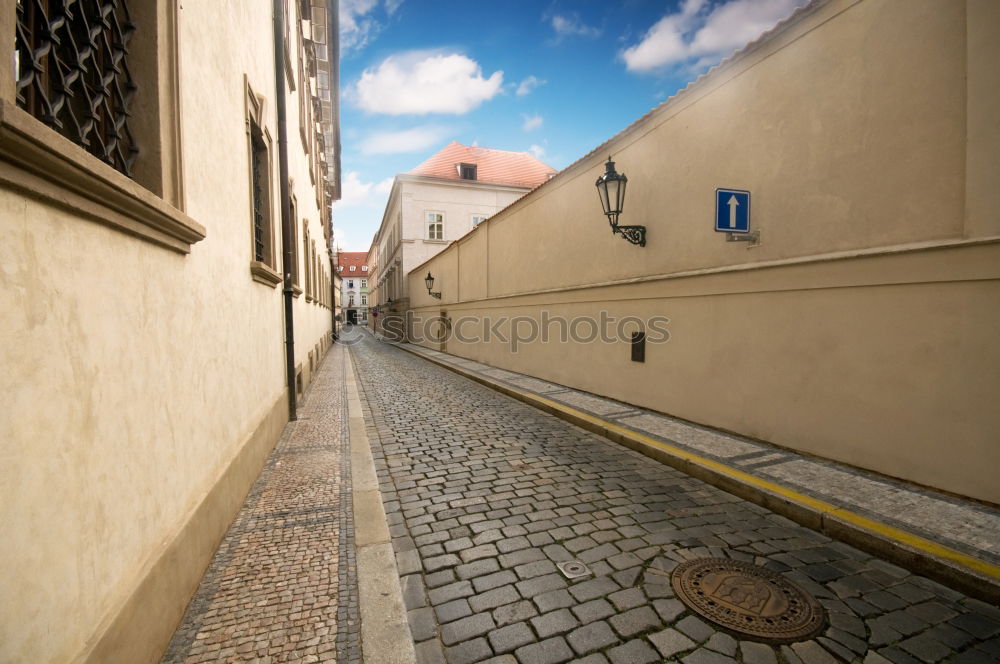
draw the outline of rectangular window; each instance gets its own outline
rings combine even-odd
[[[460,163],[459,166],[460,178],[464,180],[477,180],[477,166],[473,164]]]
[[[299,278],[297,240],[298,225],[295,220],[297,216],[297,200],[293,193],[290,197],[290,205],[292,225],[291,260],[290,267],[292,286],[298,286]],[[289,183],[289,192],[293,189],[291,180]]]
[[[251,145],[252,193],[253,210],[252,214],[254,243],[254,260],[264,263],[270,263],[271,254],[269,225],[270,219],[268,177],[269,164],[267,148],[263,140],[259,127],[252,126]]]
[[[348,288],[354,288],[354,281],[352,280],[348,280]]]
[[[362,279],[361,278],[360,283],[361,288],[367,288],[367,279]]]
[[[443,240],[443,214],[430,212],[426,214],[427,224],[427,239],[432,240]]]
[[[487,218],[487,215],[471,215],[472,226],[475,227]]]
[[[270,147],[272,141],[264,128],[262,115],[263,101],[247,86],[246,90],[248,143],[250,179],[251,237],[251,274],[256,281],[273,286],[281,282],[281,276],[277,271],[277,253],[274,248],[271,182]]]
[[[352,273],[353,272],[356,270],[356,266],[351,265],[349,269]]]
[[[367,295],[362,294],[361,297],[361,304],[363,305],[367,305],[368,303]]]

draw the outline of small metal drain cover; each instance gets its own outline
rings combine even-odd
[[[673,572],[671,582],[678,598],[698,614],[716,624],[755,639],[775,643],[788,643],[811,638],[823,628],[825,621],[825,610],[816,599],[782,576],[765,568],[745,562],[721,558],[707,558],[688,561],[679,565]]]
[[[583,563],[579,561],[567,561],[556,563],[557,566],[564,576],[570,579],[586,576],[591,574],[590,569]]]

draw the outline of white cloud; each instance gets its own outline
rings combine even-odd
[[[578,15],[573,14],[569,16],[557,15],[552,16],[551,20],[551,24],[557,35],[557,37],[572,36],[597,37],[601,34],[601,30],[595,27],[588,26],[582,22]]]
[[[629,70],[640,72],[656,70],[666,66],[694,60],[697,69],[712,64],[753,40],[791,13],[795,7],[804,4],[805,0],[730,0],[710,8],[704,0],[686,0],[679,11],[665,16],[650,28],[640,42],[624,50],[621,55]]]
[[[363,140],[360,147],[361,152],[368,155],[383,154],[395,154],[412,152],[422,150],[441,142],[451,132],[448,128],[428,125],[397,131],[387,131],[375,133]]]
[[[384,25],[374,15],[380,4],[386,16],[391,16],[398,8],[403,0],[360,0],[341,0],[339,7],[340,41],[342,52],[346,55],[363,48],[378,35]]]
[[[374,69],[365,70],[349,94],[358,106],[367,111],[392,115],[439,113],[464,114],[500,93],[503,80],[503,71],[497,71],[484,79],[482,69],[476,61],[457,53],[446,54],[421,52],[389,56]]]
[[[524,96],[530,93],[535,88],[545,84],[547,81],[531,75],[526,78],[519,83],[516,90],[516,96]]]
[[[341,199],[333,204],[335,210],[346,207],[383,207],[385,202],[384,198],[390,191],[394,179],[388,178],[377,183],[371,182],[363,182],[357,172],[349,171],[344,176],[341,187]]]
[[[542,126],[544,121],[542,116],[538,114],[533,115],[522,115],[523,120],[522,129],[527,132],[529,132],[538,129]]]
[[[545,155],[545,149],[541,146],[537,144],[533,144],[529,147],[528,151],[538,159],[543,159]]]

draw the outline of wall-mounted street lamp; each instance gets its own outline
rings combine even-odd
[[[433,285],[435,280],[429,271],[425,278],[425,282],[429,295],[438,299],[442,298],[441,292],[432,292]]]
[[[609,156],[606,166],[606,172],[596,180],[596,185],[604,212],[608,218],[613,234],[620,233],[628,242],[645,247],[646,227],[637,225],[618,225],[618,217],[622,211],[627,181],[627,176],[615,172],[614,163]]]

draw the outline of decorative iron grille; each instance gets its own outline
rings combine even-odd
[[[127,64],[129,42],[136,30],[126,0],[17,0],[16,58],[18,79],[16,86],[17,104],[50,127],[121,172],[131,177],[134,163],[139,151],[129,123],[129,109],[137,89]]]
[[[266,171],[266,147],[260,137],[254,133],[251,138],[252,153],[251,157],[252,179],[254,250],[254,259],[259,262],[268,262],[265,228],[266,219],[265,215],[266,195],[264,187],[264,179]]]

